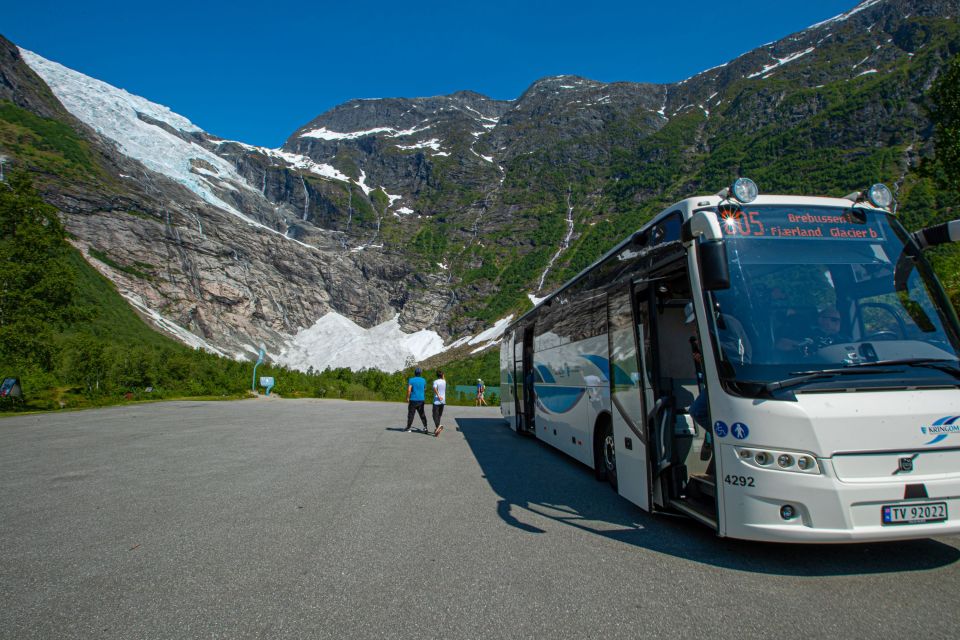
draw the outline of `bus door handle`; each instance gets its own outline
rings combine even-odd
[[[648,417],[648,423],[650,427],[649,433],[656,434],[655,438],[656,442],[652,443],[656,447],[657,457],[657,472],[661,471],[667,467],[670,463],[669,447],[670,439],[667,435],[667,429],[670,425],[668,418],[671,405],[667,397],[661,397],[656,402]]]

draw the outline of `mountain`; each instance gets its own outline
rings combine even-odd
[[[223,145],[176,113],[4,43],[4,49],[3,147],[15,161],[35,170],[48,200],[59,208],[75,245],[158,327],[218,353],[239,357],[254,353],[262,342],[278,354],[293,334],[333,311],[371,326],[393,320],[401,307],[408,315],[436,316],[436,277],[416,275],[389,251],[364,252],[362,246],[347,245],[343,235],[311,224],[288,204],[270,201],[227,160],[210,150]],[[338,175],[333,169],[278,151],[248,148],[244,162],[263,161],[274,189],[283,181],[299,186],[315,180],[328,189],[320,175]],[[56,99],[27,65],[31,64],[56,91]],[[52,146],[56,163],[48,160]]]
[[[343,349],[363,335],[373,344],[391,344],[404,359],[420,360],[460,337],[475,335],[569,278],[667,204],[696,192],[716,192],[738,175],[749,175],[767,192],[841,195],[882,180],[896,187],[904,216],[917,222],[944,215],[943,209],[919,213],[930,183],[917,172],[933,152],[926,94],[948,59],[960,52],[960,0],[867,0],[845,13],[674,84],[604,83],[573,76],[543,78],[513,101],[497,101],[466,90],[448,96],[350,101],[322,114],[293,132],[280,149],[266,149],[215,137],[167,109],[3,43],[0,59],[0,147],[38,176],[45,198],[59,208],[75,245],[144,312],[189,332],[212,348],[240,358],[264,342],[273,356],[302,368],[311,362],[363,366],[386,362],[375,348]],[[394,330],[434,332],[409,340]],[[709,37],[732,37],[728,29],[688,45],[709,45]],[[369,330],[360,335],[344,319]]]

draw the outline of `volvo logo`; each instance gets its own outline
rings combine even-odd
[[[897,475],[901,473],[911,473],[914,469],[914,461],[918,456],[920,454],[915,454],[908,457],[900,457],[898,461],[898,469],[894,471],[892,475]]]

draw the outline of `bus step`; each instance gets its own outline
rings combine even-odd
[[[691,474],[689,478],[688,488],[688,492],[711,498],[716,498],[716,493],[715,476],[711,476],[698,474]]]
[[[670,499],[669,506],[677,511],[694,519],[714,529],[718,528],[714,513],[706,507],[701,506],[691,502]]]

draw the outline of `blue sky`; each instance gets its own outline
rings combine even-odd
[[[859,0],[690,0],[659,2],[539,2],[491,0],[467,4],[426,0],[406,3],[375,0],[328,2],[247,1],[83,2],[35,0],[7,4],[0,13],[0,33],[23,48],[173,109],[214,135],[276,148],[297,128],[337,104],[353,98],[441,95],[468,88],[497,99],[516,99],[533,81],[548,75],[575,74],[601,81],[675,82],[727,61],[754,48],[851,9]]]

